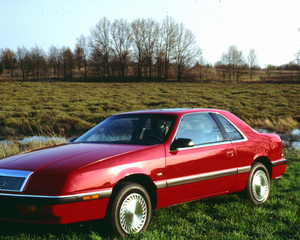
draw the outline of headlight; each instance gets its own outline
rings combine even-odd
[[[58,191],[62,190],[65,181],[65,177],[61,176],[41,175],[35,175],[33,174],[29,181],[28,186],[27,184],[26,190],[37,190],[54,191]]]

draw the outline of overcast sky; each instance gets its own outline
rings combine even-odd
[[[112,22],[116,19],[124,18],[130,22],[137,18],[151,18],[161,21],[168,15],[172,17],[179,23],[184,23],[186,27],[192,30],[196,35],[198,44],[203,51],[204,58],[210,63],[214,63],[220,59],[222,52],[226,52],[229,46],[236,45],[238,49],[242,50],[245,58],[246,58],[251,48],[255,50],[259,60],[259,64],[263,67],[267,64],[281,65],[294,60],[294,55],[300,48],[300,13],[300,0],[179,0],[68,0],[0,0],[0,48],[8,48],[16,50],[18,46],[24,46],[30,49],[36,45],[43,48],[47,52],[52,44],[59,47],[64,46],[74,49],[77,38],[82,34],[86,36],[90,35],[90,30],[102,17],[106,17]]]

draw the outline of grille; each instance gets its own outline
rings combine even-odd
[[[29,177],[32,173],[33,172],[28,171],[14,170],[4,169],[0,169],[0,191],[22,191]]]
[[[25,179],[26,178],[12,177],[0,176],[0,189],[3,190],[15,190],[19,191],[21,188]]]

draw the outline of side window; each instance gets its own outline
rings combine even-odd
[[[226,132],[229,139],[230,140],[238,140],[243,139],[243,137],[237,129],[226,119],[222,116],[218,114],[216,114],[217,117],[224,127]]]
[[[191,114],[184,116],[181,122],[177,133],[176,138],[187,138],[192,139],[195,145],[208,143],[219,142],[224,140],[223,136],[218,126],[210,114],[206,113],[202,113],[198,114]]]

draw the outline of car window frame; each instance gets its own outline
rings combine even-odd
[[[219,113],[215,112],[212,112],[211,114],[218,123],[219,125],[223,130],[226,135],[227,140],[233,143],[236,142],[243,142],[248,140],[248,139],[242,131],[234,124],[227,118],[223,115]],[[243,138],[242,139],[230,140],[228,136],[227,132],[224,126],[220,120],[218,119],[217,115],[221,116],[222,117],[226,120],[240,133]]]
[[[169,152],[185,150],[192,149],[207,147],[211,146],[222,145],[231,143],[232,142],[228,140],[228,138],[227,134],[224,135],[224,131],[226,133],[226,132],[222,124],[220,124],[217,120],[216,122],[216,117],[213,116],[213,112],[209,111],[205,112],[197,112],[189,113],[182,115],[180,119],[179,118],[179,123],[176,129],[176,131],[172,140],[171,142],[172,144],[175,140],[182,121],[184,117],[188,115],[205,114],[209,114],[215,122],[216,124],[220,130],[220,131],[223,136],[224,140],[222,141],[215,142],[211,142],[199,144],[195,144],[194,146],[190,147],[179,148],[175,150],[171,150],[171,144],[169,148]]]
[[[159,113],[155,113],[143,114],[138,113],[134,114],[119,114],[113,115],[107,118],[100,122],[92,128],[79,137],[80,138],[82,137],[84,140],[80,141],[76,139],[73,143],[79,143],[98,144],[121,144],[136,145],[136,144],[129,143],[125,142],[112,142],[108,141],[94,142],[93,141],[89,142],[85,141],[87,137],[88,137],[88,133],[91,135],[98,131],[98,125],[105,121],[110,120],[108,119],[129,118],[139,117],[142,116],[146,118],[147,117],[151,118],[150,117],[154,116],[156,117],[165,116],[171,120],[172,120],[172,122],[169,128],[171,129],[168,132],[164,137],[163,141],[160,143],[142,143],[142,142],[138,144],[137,145],[153,145],[164,144],[169,138],[177,120],[178,115],[172,114]],[[87,135],[84,139],[83,137],[85,136],[83,135]]]

